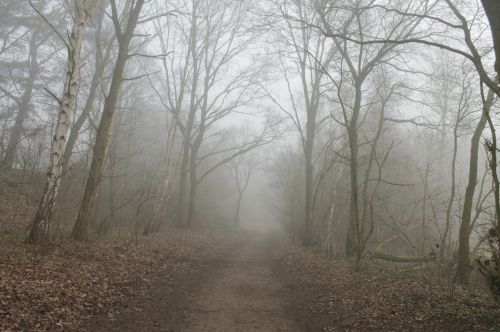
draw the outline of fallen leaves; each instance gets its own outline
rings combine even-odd
[[[75,330],[83,321],[99,317],[113,319],[116,313],[126,308],[131,297],[137,297],[158,282],[169,283],[176,271],[187,269],[199,253],[217,249],[213,242],[193,233],[180,240],[173,235],[169,237],[161,236],[144,245],[132,246],[124,250],[112,243],[100,243],[88,245],[72,244],[65,244],[56,248],[46,255],[39,255],[21,246],[9,248],[2,253],[0,263],[0,331],[35,330]]]
[[[409,279],[383,274],[354,273],[347,262],[340,260],[332,260],[311,251],[285,247],[273,253],[278,263],[276,270],[280,277],[297,286],[294,297],[289,300],[291,309],[303,320],[307,329],[333,331],[341,330],[352,331],[413,331],[417,330],[444,331],[452,330],[463,331],[496,331],[500,325],[500,306],[484,295],[461,288],[455,289],[452,295],[446,286],[435,282],[420,280],[416,278]]]

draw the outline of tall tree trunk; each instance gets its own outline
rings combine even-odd
[[[494,92],[490,90],[486,101],[483,107],[483,112],[471,139],[469,166],[469,172],[468,183],[466,189],[459,233],[459,243],[457,257],[457,269],[455,277],[456,281],[463,284],[468,284],[471,269],[470,262],[470,251],[469,247],[470,227],[474,194],[477,182],[478,162],[478,156],[480,139],[487,122],[487,115],[489,114],[494,98]]]
[[[498,161],[497,154],[498,150],[496,130],[492,119],[489,112],[487,114],[487,120],[491,134],[491,139],[486,140],[485,145],[489,155],[489,165],[493,182],[493,189],[495,204],[495,219],[494,226],[489,231],[488,237],[491,253],[492,267],[490,268],[482,264],[480,270],[484,275],[487,270],[486,275],[489,276],[491,289],[498,295],[500,294],[500,290],[497,283],[500,281],[500,226],[500,182],[498,172]],[[494,272],[490,271],[494,268]]]
[[[348,125],[348,130],[350,154],[349,166],[350,168],[350,187],[351,191],[350,202],[349,225],[346,246],[346,254],[349,258],[355,255],[357,269],[361,257],[359,257],[358,243],[360,239],[359,211],[358,196],[358,122],[361,105],[361,84],[356,81],[356,92],[351,119]]]
[[[69,41],[67,41],[68,56],[66,80],[64,86],[63,98],[60,101],[60,109],[51,148],[50,159],[44,191],[34,218],[32,222],[29,234],[27,239],[27,243],[32,244],[44,243],[48,240],[49,224],[54,208],[60,184],[66,139],[67,132],[68,132],[77,92],[80,78],[80,62],[81,48],[86,22],[88,18],[89,8],[86,8],[84,0],[75,1],[75,21]]]
[[[94,77],[91,84],[90,91],[85,104],[84,108],[82,112],[73,126],[71,130],[65,150],[64,155],[63,168],[63,172],[65,172],[69,169],[70,162],[75,145],[81,130],[91,111],[94,103],[97,92],[98,85],[99,85],[98,81],[96,77]]]
[[[459,116],[457,116],[457,121],[455,124],[453,132],[454,135],[453,140],[453,151],[451,167],[451,190],[450,196],[447,207],[446,213],[445,224],[445,228],[441,238],[439,252],[439,259],[443,264],[445,256],[445,251],[447,243],[448,236],[450,229],[452,216],[451,215],[453,205],[455,197],[456,177],[456,164],[458,148],[458,128],[460,124],[459,121]]]
[[[97,96],[98,90],[104,70],[104,68],[108,58],[109,52],[106,52],[106,56],[103,58],[101,41],[102,27],[102,23],[104,14],[104,10],[99,13],[97,20],[96,42],[95,61],[95,67],[89,91],[84,108],[72,128],[65,148],[63,166],[63,173],[68,170],[74,147],[78,138],[82,128],[90,114]]]
[[[370,194],[368,192],[370,178],[374,164],[377,160],[377,151],[378,143],[384,131],[386,105],[393,92],[392,92],[381,101],[381,105],[376,134],[370,147],[370,152],[368,160],[368,164],[365,173],[364,171],[363,187],[361,195],[362,199],[362,209],[360,223],[360,234],[358,243],[359,259],[360,259],[365,250],[367,244],[373,233],[373,203],[381,178],[381,169],[383,166],[383,162],[381,166],[378,162],[379,170],[378,169],[379,176],[375,186]],[[366,233],[365,230],[368,219],[370,219],[370,227]],[[369,214],[371,218],[367,218]]]
[[[303,246],[311,246],[313,242],[313,236],[312,231],[314,219],[313,212],[313,193],[314,169],[313,160],[314,139],[316,126],[315,119],[315,115],[312,111],[308,111],[308,119],[306,125],[305,159],[305,218],[303,240]]]
[[[32,35],[30,43],[29,64],[30,62],[29,70],[29,74],[23,94],[18,105],[18,110],[13,128],[12,128],[7,147],[1,166],[1,168],[9,169],[14,166],[14,162],[17,152],[17,148],[20,141],[21,140],[22,128],[30,110],[30,104],[33,92],[35,82],[39,73],[38,62],[37,58],[39,45],[37,44],[39,41],[39,34],[36,30]]]
[[[206,127],[205,129],[206,104],[205,104],[197,135],[195,140],[192,145],[190,150],[189,173],[190,185],[189,196],[188,209],[187,214],[186,227],[191,227],[195,216],[197,192],[199,183],[197,176],[197,160],[198,156],[205,133]]]
[[[186,227],[187,221],[187,206],[186,197],[188,189],[189,170],[190,150],[190,141],[191,130],[187,130],[187,127],[184,136],[184,140],[182,150],[182,159],[180,167],[180,172],[179,189],[177,207],[177,226],[181,228]]]
[[[244,192],[242,191],[238,191],[238,195],[236,207],[234,219],[234,222],[236,226],[240,224],[241,222],[240,214],[241,212],[241,205],[243,198]]]
[[[124,32],[121,31],[120,25],[120,21],[116,12],[116,6],[113,0],[112,0],[113,14],[113,20],[119,45],[119,49],[108,96],[106,97],[103,111],[97,132],[95,145],[94,145],[91,165],[80,208],[71,236],[75,241],[84,241],[88,240],[89,234],[89,228],[98,192],[108,148],[110,134],[119,94],[122,83],[125,66],[129,57],[129,47],[145,0],[137,0],[134,6],[130,8],[130,15]]]
[[[500,1],[496,0],[481,0],[482,4],[487,16],[489,21],[492,34],[495,52],[496,57],[495,68],[496,73],[498,78],[500,78]]]
[[[191,227],[194,219],[196,206],[196,199],[198,187],[197,170],[196,164],[197,162],[197,157],[199,149],[201,144],[201,140],[196,142],[195,142],[191,149],[190,162],[189,172],[190,182],[188,213],[186,223],[186,227]]]
[[[173,156],[176,139],[177,129],[177,124],[175,118],[171,122],[167,124],[168,130],[166,146],[165,151],[164,164],[159,167],[163,168],[160,174],[162,181],[158,188],[159,199],[155,204],[153,208],[152,216],[146,225],[142,234],[146,236],[158,230],[163,221],[164,220],[157,220],[161,210],[165,206],[169,203],[172,192],[172,180],[175,176],[175,172],[173,162]]]
[[[191,144],[192,137],[191,137],[195,119],[197,105],[196,104],[196,95],[198,88],[199,70],[197,46],[198,10],[199,3],[193,0],[192,16],[192,21],[189,40],[189,49],[193,67],[191,92],[188,117],[183,135],[184,137],[182,159],[180,173],[179,192],[178,201],[177,222],[178,226],[183,228],[188,227],[188,223],[189,207],[190,203],[186,202],[186,198],[188,187],[189,167],[193,167],[193,165],[189,165]],[[190,183],[190,187],[196,184]]]

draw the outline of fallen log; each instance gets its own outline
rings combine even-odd
[[[426,256],[422,257],[414,256],[400,256],[382,252],[378,251],[369,254],[369,259],[378,259],[392,262],[401,263],[422,263],[435,261],[435,256],[433,255]]]

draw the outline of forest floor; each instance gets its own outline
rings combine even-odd
[[[324,331],[500,331],[500,307],[485,292],[472,292],[434,278],[430,279],[414,272],[412,276],[398,274],[393,271],[366,271],[357,274],[352,271],[350,264],[341,260],[333,260],[311,250],[298,249],[285,240],[285,236],[278,231],[272,231],[245,231],[227,238],[216,255],[201,257],[194,263],[197,273],[184,274],[174,289],[171,284],[153,288],[149,294],[135,300],[134,305],[113,320],[105,319],[92,322],[88,329],[106,331]]]
[[[35,255],[31,250],[13,245],[2,246],[0,265],[0,331],[19,330],[142,331],[425,331],[500,331],[500,306],[483,292],[473,292],[437,280],[426,279],[416,273],[411,277],[385,271],[367,271],[355,274],[347,262],[328,258],[314,251],[295,248],[280,233],[248,231],[234,232],[177,232],[161,235],[128,246],[102,242],[87,245],[65,244]]]
[[[289,289],[273,271],[273,260],[271,255],[272,241],[270,237],[259,237],[240,234],[227,243],[219,255],[198,261],[198,273],[184,275],[178,288],[172,289],[167,285],[153,289],[146,297],[138,299],[131,310],[124,311],[114,322],[106,319],[92,322],[89,330],[116,331],[237,331],[297,331],[301,330],[288,310],[286,300]]]
[[[350,262],[328,258],[318,252],[286,246],[277,249],[273,255],[276,260],[275,271],[288,286],[295,300],[290,302],[289,310],[293,312],[296,319],[302,322],[305,331],[500,331],[500,304],[493,299],[485,289],[477,290],[465,289],[453,283],[449,278],[437,277],[431,269],[423,270],[419,266],[412,265],[405,267],[394,265],[381,268],[380,262],[368,262],[363,272],[355,273]]]
[[[184,282],[185,276],[200,275],[202,262],[211,260],[219,255],[222,244],[226,242],[222,235],[210,232],[177,231],[145,238],[139,238],[138,242],[99,241],[89,244],[64,243],[43,248],[27,247],[16,241],[10,241],[0,237],[0,331],[42,331],[102,330],[94,321],[105,322],[111,325],[118,324],[116,317],[125,312],[137,312],[141,310],[139,299],[150,301],[151,291],[161,289],[166,297],[171,290],[181,291],[190,284]],[[147,317],[153,317],[152,313],[148,312]]]

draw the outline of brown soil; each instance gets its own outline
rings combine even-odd
[[[404,278],[383,272],[373,273],[354,273],[346,261],[329,259],[315,251],[296,248],[286,243],[278,233],[259,233],[245,232],[219,244],[222,249],[211,255],[201,252],[183,256],[181,267],[175,271],[167,271],[169,279],[150,288],[149,292],[140,297],[131,297],[127,310],[119,315],[91,322],[81,329],[95,331],[330,331],[497,331],[500,324],[500,306],[485,295],[447,284],[442,281],[423,278]]]
[[[291,317],[287,314],[283,296],[286,291],[285,285],[273,275],[271,266],[272,262],[268,250],[270,244],[269,240],[248,240],[239,244],[232,254],[217,262],[212,263],[211,276],[200,289],[187,315],[187,324],[180,329],[184,331],[296,331],[300,330]]]
[[[114,320],[106,319],[90,323],[85,329],[97,331],[255,331],[302,331],[293,316],[287,313],[290,287],[283,283],[273,271],[274,262],[269,250],[273,247],[273,237],[269,236],[265,238],[251,235],[239,238],[230,244],[216,257],[186,263],[191,266],[188,273],[178,273],[171,282],[159,285],[144,298],[133,300],[128,309]]]

